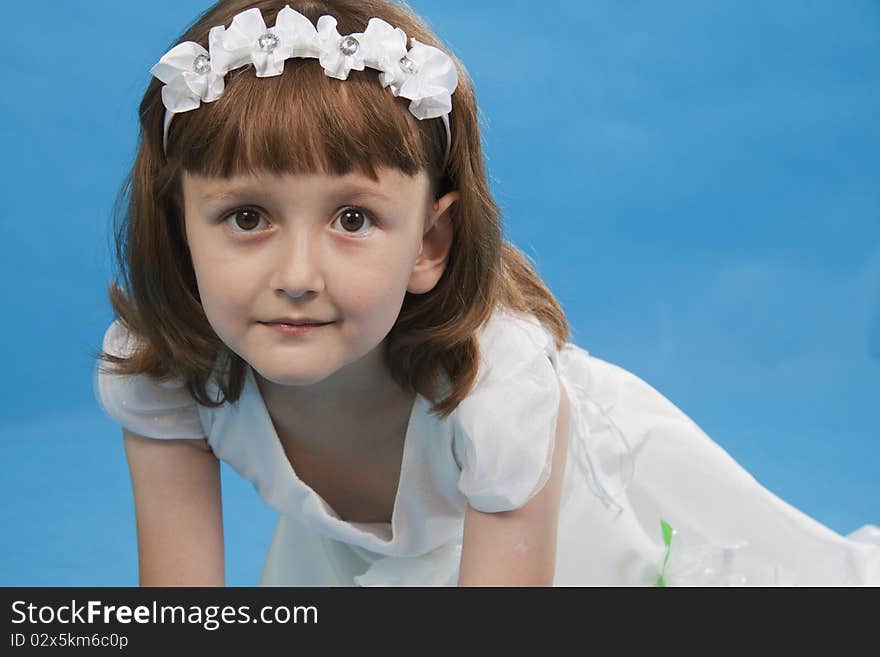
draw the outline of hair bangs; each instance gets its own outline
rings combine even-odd
[[[316,61],[293,59],[287,61],[282,75],[258,79],[252,67],[244,68],[228,76],[224,93],[217,101],[205,104],[196,112],[188,112],[175,116],[169,135],[169,159],[179,159],[183,169],[191,173],[223,178],[266,172],[277,174],[306,174],[319,173],[343,175],[356,171],[376,180],[375,168],[393,168],[412,176],[424,169],[436,171],[446,142],[440,120],[420,121],[410,114],[407,99],[395,97],[389,89],[381,87],[376,70],[350,71],[347,81],[328,77]]]

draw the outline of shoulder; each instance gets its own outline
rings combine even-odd
[[[93,374],[93,388],[96,399],[107,414],[124,428],[134,434],[152,438],[191,439],[204,439],[205,435],[200,416],[198,406],[182,380],[159,381],[145,374],[131,375],[116,374],[100,361],[96,364]],[[106,353],[125,358],[131,355],[137,347],[137,340],[119,320],[115,320],[104,333],[103,348]]]
[[[481,381],[486,377],[511,375],[531,359],[545,357],[555,365],[557,351],[553,335],[538,318],[531,314],[499,307],[477,333],[480,355],[480,371],[477,378]]]
[[[552,335],[540,320],[532,313],[500,307],[493,312],[490,318],[479,330],[477,335],[479,342],[490,346],[499,341],[512,341],[524,344],[530,344],[543,349],[549,340],[552,344]]]

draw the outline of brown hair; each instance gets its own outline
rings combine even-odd
[[[122,189],[116,226],[116,256],[124,286],[112,282],[107,295],[119,320],[137,340],[138,347],[122,358],[102,351],[98,357],[115,365],[114,374],[144,374],[161,381],[180,377],[197,403],[211,408],[239,400],[247,366],[212,330],[202,307],[183,225],[181,171],[224,177],[263,171],[294,174],[321,171],[341,175],[355,170],[376,180],[376,167],[395,168],[408,176],[427,170],[435,199],[454,189],[461,194],[454,212],[454,236],[446,269],[435,288],[424,295],[407,294],[399,316],[386,340],[386,362],[397,384],[433,400],[432,411],[446,417],[470,391],[476,379],[479,355],[475,333],[499,306],[534,314],[552,333],[559,349],[569,339],[569,327],[561,307],[520,250],[503,239],[501,213],[490,194],[484,168],[475,92],[463,66],[453,55],[459,78],[450,116],[452,143],[448,166],[441,170],[447,137],[441,119],[417,120],[408,110],[409,101],[380,86],[376,70],[351,71],[346,82],[330,78],[316,62],[305,59],[288,59],[282,75],[258,79],[250,66],[229,72],[224,93],[218,100],[174,117],[168,137],[168,153],[162,147],[164,111],[160,81],[152,79],[139,106],[140,136],[134,165]],[[405,3],[377,0],[222,0],[206,11],[179,40],[206,44],[210,27],[229,23],[236,14],[252,6],[260,8],[268,26],[286,3],[315,22],[324,13],[336,17],[340,34],[363,32],[370,17],[379,17],[425,44],[444,47]],[[223,397],[211,400],[206,387],[217,363],[223,361],[226,375],[215,381]],[[452,385],[443,400],[435,399],[441,372]]]

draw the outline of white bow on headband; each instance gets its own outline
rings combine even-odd
[[[151,69],[151,74],[163,82],[162,99],[166,110],[162,145],[167,149],[168,128],[174,115],[196,109],[204,102],[213,102],[223,94],[225,75],[231,70],[253,64],[258,78],[282,75],[285,60],[295,57],[318,59],[327,76],[346,81],[350,70],[364,70],[365,66],[380,71],[379,79],[383,87],[389,87],[394,95],[410,99],[409,111],[420,120],[442,117],[447,132],[446,155],[448,160],[451,138],[448,115],[452,110],[451,96],[458,84],[457,70],[452,59],[443,51],[410,38],[413,46],[407,51],[407,34],[378,18],[371,18],[364,32],[341,36],[336,29],[337,20],[329,15],[320,16],[315,29],[309,19],[287,5],[278,13],[275,26],[268,29],[258,8],[251,8],[235,16],[227,30],[223,25],[212,27],[209,33],[209,51],[193,41],[178,44],[164,55]]]

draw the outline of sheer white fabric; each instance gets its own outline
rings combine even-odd
[[[145,376],[122,376],[103,371],[107,368],[112,368],[112,364],[100,362],[93,371],[93,385],[96,398],[109,416],[122,426],[145,437],[171,439],[204,439],[205,435],[197,404],[189,394],[182,381],[157,382]],[[105,352],[121,357],[130,355],[135,345],[134,339],[117,319],[108,327],[103,339],[103,348]]]
[[[559,380],[549,354],[555,350],[549,335],[536,324],[524,322],[490,322],[479,335],[481,350],[480,375],[472,391],[460,404],[451,417],[455,439],[454,449],[462,468],[458,489],[475,509],[485,512],[505,511],[521,507],[544,486],[550,475],[560,397]]]

